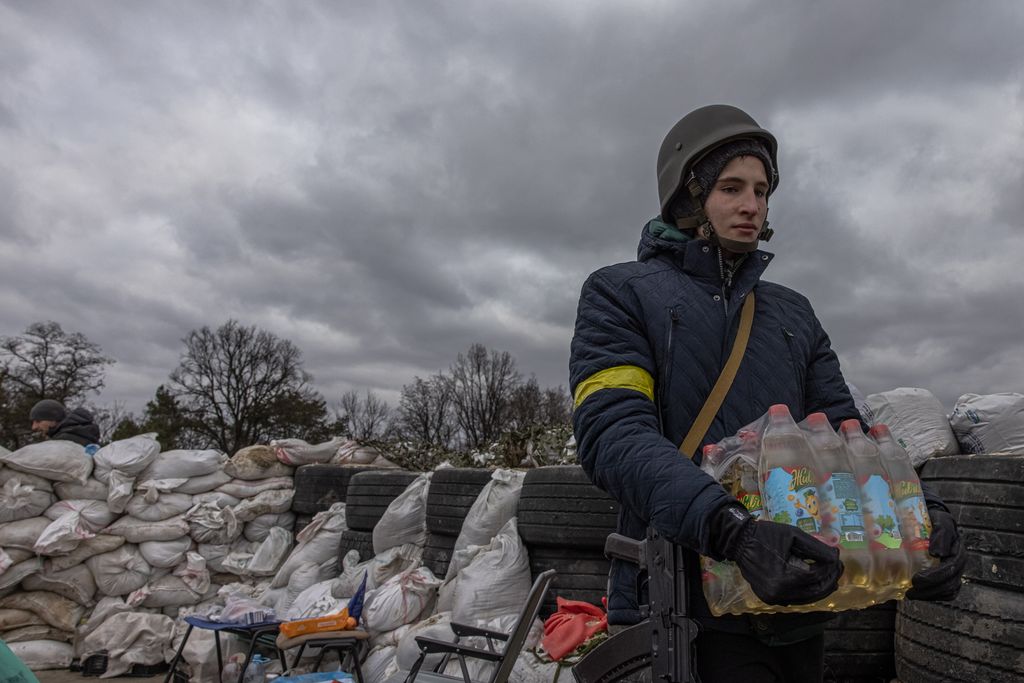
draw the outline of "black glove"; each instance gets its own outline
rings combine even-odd
[[[768,521],[755,521],[742,505],[727,504],[714,513],[710,522],[709,545],[712,553],[736,562],[742,574],[758,597],[766,603],[778,605],[807,604],[824,598],[836,590],[843,569],[838,550],[821,542],[794,526]]]
[[[933,506],[928,508],[933,530],[929,540],[929,554],[940,559],[939,565],[918,572],[912,578],[912,587],[907,592],[905,598],[913,600],[952,600],[956,598],[962,584],[961,579],[967,560],[957,526],[951,514],[942,507]]]

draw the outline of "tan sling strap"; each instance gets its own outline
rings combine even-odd
[[[710,394],[679,448],[680,452],[685,456],[692,459],[731,387],[745,352],[753,322],[755,304],[753,291],[751,291],[742,307],[738,331],[728,358]]]

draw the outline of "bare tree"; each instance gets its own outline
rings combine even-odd
[[[57,322],[31,323],[22,335],[0,337],[0,442],[11,448],[18,448],[31,440],[28,417],[32,405],[40,399],[49,398],[67,404],[80,403],[91,393],[98,393],[104,383],[106,366],[112,364],[113,360],[103,355],[100,347],[80,333],[66,333]]]
[[[387,403],[368,389],[362,399],[354,389],[342,395],[336,410],[338,421],[342,423],[351,438],[361,442],[366,442],[385,438],[391,430],[390,423],[390,409]]]
[[[325,431],[326,409],[322,398],[310,387],[311,375],[303,370],[300,350],[289,341],[254,326],[244,327],[234,320],[230,320],[215,330],[205,327],[191,332],[183,341],[186,347],[179,365],[171,374],[169,392],[187,416],[189,429],[209,444],[231,454],[238,448],[297,433],[307,434]]]
[[[411,384],[403,386],[397,417],[397,427],[403,438],[419,446],[430,448],[448,449],[452,446],[456,431],[456,425],[453,411],[452,386],[442,375],[436,375],[425,380],[416,376]]]
[[[519,382],[519,375],[514,358],[507,352],[488,351],[483,345],[478,343],[472,345],[465,354],[460,353],[451,368],[448,380],[451,384],[453,408],[457,423],[468,447],[477,449],[484,448],[496,440],[506,426],[512,392]]]

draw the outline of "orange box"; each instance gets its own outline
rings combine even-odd
[[[290,638],[312,633],[347,630],[347,625],[349,617],[347,607],[335,614],[297,620],[282,623],[279,628],[281,633]]]

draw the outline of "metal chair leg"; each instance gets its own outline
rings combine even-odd
[[[171,661],[169,669],[163,683],[169,683],[173,677],[177,666],[180,660],[186,643],[193,629],[193,627],[190,623],[174,656]]]

